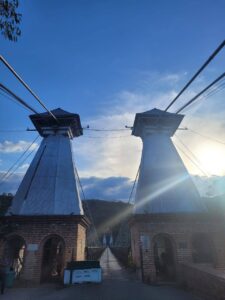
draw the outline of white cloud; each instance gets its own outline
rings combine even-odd
[[[19,167],[20,170],[25,172],[28,168],[30,165],[29,163],[26,163]]]
[[[94,176],[99,178],[116,177],[127,177],[132,180],[134,179],[140,162],[142,146],[141,139],[131,136],[131,131],[127,130],[115,132],[97,132],[89,130],[85,130],[83,136],[73,140],[73,150],[75,154],[75,161],[81,178]],[[82,124],[89,124],[90,128],[111,129],[121,128],[125,129],[125,125],[132,126],[134,121],[135,113],[142,112],[157,107],[157,108],[164,109],[182,87],[187,78],[185,73],[181,74],[168,74],[160,76],[160,74],[149,75],[145,82],[141,81],[139,87],[135,90],[124,90],[111,97],[104,107],[99,109],[99,115],[88,119],[82,119]],[[220,93],[213,97],[199,101],[189,108],[181,126],[186,126],[203,134],[225,142],[225,130],[224,113],[225,105]],[[189,131],[178,131],[177,134],[196,156],[201,156],[201,149],[207,148],[210,143],[214,143],[220,150],[225,149],[224,146],[194,134]],[[203,88],[207,84],[202,77],[198,82],[185,93],[170,110],[173,112]],[[23,141],[16,143],[6,141],[0,145],[0,153],[4,147],[4,152],[9,153],[19,145],[25,148],[24,143],[30,144]],[[182,158],[190,173],[194,174],[203,175],[198,168],[197,168],[180,152]]]
[[[79,172],[82,177],[94,176],[99,177],[124,176],[134,180],[140,161],[142,145],[140,138],[129,136],[132,131],[111,132],[96,132],[85,130],[83,136],[73,142],[74,147],[75,157]],[[126,125],[132,126],[134,121],[135,113],[149,110],[155,107],[164,109],[182,87],[184,78],[186,82],[186,73],[181,74],[168,74],[160,76],[153,74],[151,80],[154,83],[147,88],[146,82],[142,81],[139,88],[135,91],[125,90],[112,97],[105,105],[107,109],[102,108],[97,117],[90,119],[82,120],[82,123],[90,125],[90,128],[100,128],[109,129],[122,128]],[[215,110],[215,102],[220,103],[221,99],[219,95],[213,99],[202,100],[190,107],[187,111],[187,115],[184,119],[182,126],[186,126],[219,139],[225,140],[224,121],[224,110]],[[197,149],[204,143],[207,148],[207,141],[203,141],[200,137],[195,135],[189,131],[178,131],[177,133],[184,142],[195,154],[202,155]],[[201,77],[196,84],[188,90],[169,111],[175,112],[181,105],[189,100],[207,84]],[[194,166],[186,157],[181,155],[190,173],[202,175],[201,171]],[[88,136],[95,137],[101,136],[106,138],[88,138]],[[114,138],[119,136],[125,136],[120,138]],[[174,85],[170,84],[174,81]]]
[[[30,145],[32,143],[25,141],[21,140],[17,142],[14,142],[6,140],[4,142],[0,143],[0,152],[5,153],[16,153],[25,151]],[[39,144],[35,143],[29,148],[29,151],[36,150]]]
[[[5,192],[7,193],[11,193],[15,194],[21,181],[22,181],[24,174],[25,173],[13,173],[12,175],[3,179],[0,186],[0,194]],[[6,173],[7,172],[1,171],[0,172],[0,177],[3,178]]]
[[[163,82],[169,83],[171,84],[175,84],[179,82],[181,77],[183,76],[179,74],[168,74],[164,76],[162,76],[160,80]]]
[[[127,201],[130,194],[131,188],[134,182],[128,179],[130,178],[115,176],[117,177],[97,178],[98,177],[81,178],[81,180],[85,195],[87,199],[92,199],[115,200],[123,200]],[[225,176],[214,176],[207,178],[205,177],[193,176],[193,179],[199,191],[201,196],[204,196],[211,195],[209,196],[222,195],[225,193]],[[24,172],[16,172],[4,180],[0,186],[0,194],[5,192],[15,194],[24,176]],[[4,176],[5,172],[0,170],[0,177]],[[135,194],[136,193],[133,193],[132,202]]]
[[[90,130],[84,130],[84,136],[74,141],[74,149],[76,161],[78,165],[79,172],[82,177],[96,176],[97,177],[124,176],[134,179],[140,162],[141,154],[142,144],[140,139],[131,135],[131,130],[114,132],[98,132],[96,133]],[[83,123],[90,125],[90,128],[118,129],[117,128],[125,129],[125,125],[132,126],[133,124],[136,113],[148,110],[157,107],[165,108],[165,104],[175,95],[175,91],[162,92],[157,90],[139,91],[133,92],[124,90],[113,97],[107,105],[107,109],[102,109],[101,115],[93,119],[87,120],[82,120]],[[104,138],[94,138],[102,136]]]

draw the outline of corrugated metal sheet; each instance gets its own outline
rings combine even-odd
[[[14,198],[12,207],[8,212],[17,215],[79,215],[83,214],[83,211],[77,184],[74,172],[73,161],[70,141],[68,137],[61,135],[51,135],[43,139],[39,149],[36,154]]]
[[[135,199],[135,206],[134,211],[136,214],[153,213],[170,213],[193,212],[201,212],[206,210],[206,209],[202,202],[199,194],[188,172],[171,140],[169,131],[161,131],[157,123],[153,126],[151,121],[144,123],[141,122],[136,118],[135,126],[139,126],[139,128],[143,142],[142,156],[140,170]],[[153,112],[145,112],[149,119],[157,113],[164,116],[162,122],[164,122],[175,129],[176,129],[180,121],[180,116],[177,115],[178,121],[176,120],[176,116],[174,113],[172,120],[170,117],[170,113],[162,114],[161,111],[153,109]],[[148,130],[151,125],[151,131]],[[135,131],[136,127],[132,130]]]

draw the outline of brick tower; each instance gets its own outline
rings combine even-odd
[[[141,113],[137,113],[135,119],[132,134],[142,138],[143,146],[139,177],[135,198],[134,212],[131,224],[131,243],[133,260],[144,281],[148,282],[163,281],[167,280],[171,281],[177,279],[181,264],[186,262],[207,263],[219,266],[225,266],[225,260],[224,250],[221,245],[222,229],[220,220],[210,217],[205,207],[202,202],[197,190],[177,151],[172,142],[171,138],[176,131],[184,116],[166,112],[156,109]]]
[[[43,138],[42,142],[21,183],[6,217],[1,220],[4,222],[14,224],[14,230],[7,236],[5,242],[0,244],[1,254],[9,266],[14,268],[18,277],[22,280],[37,283],[61,279],[66,263],[71,260],[81,260],[85,259],[85,248],[87,221],[84,216],[75,173],[71,145],[71,140],[75,137],[82,135],[82,130],[79,115],[67,112],[59,108],[52,111],[57,120],[57,122],[47,113],[36,114],[29,116],[36,129]]]

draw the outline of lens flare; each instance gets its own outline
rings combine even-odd
[[[221,146],[219,146],[212,144],[202,144],[197,150],[197,155],[199,159],[200,162],[207,172],[212,175],[221,175],[219,176],[225,175],[225,148]]]

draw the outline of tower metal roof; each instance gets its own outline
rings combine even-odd
[[[47,133],[49,129],[57,131],[63,128],[69,130],[72,137],[77,137],[83,134],[83,130],[81,125],[80,118],[79,114],[71,113],[61,109],[62,108],[56,108],[58,109],[51,110],[52,114],[56,117],[57,121],[47,112],[36,114],[30,115],[30,118],[40,135],[44,137],[47,136]]]
[[[142,136],[141,135],[143,131],[143,127],[148,127],[149,131],[154,130],[167,132],[171,137],[173,135],[180,124],[184,116],[184,115],[167,112],[154,108],[154,109],[140,113],[137,113],[135,117],[132,133],[132,135],[138,136]]]
[[[13,203],[7,214],[20,215],[83,215],[83,211],[79,193],[77,180],[74,169],[71,147],[71,142],[68,136],[58,134],[56,135],[49,135],[48,137],[44,138],[38,150],[25,175],[13,200]]]
[[[135,198],[134,212],[137,214],[154,213],[170,213],[193,212],[202,212],[207,210],[202,202],[199,194],[182,160],[172,142],[171,137],[175,132],[182,120],[184,116],[182,115],[166,112],[158,109],[154,109],[146,112],[136,114],[132,135],[141,137],[143,142],[143,146],[141,162],[139,176]]]

